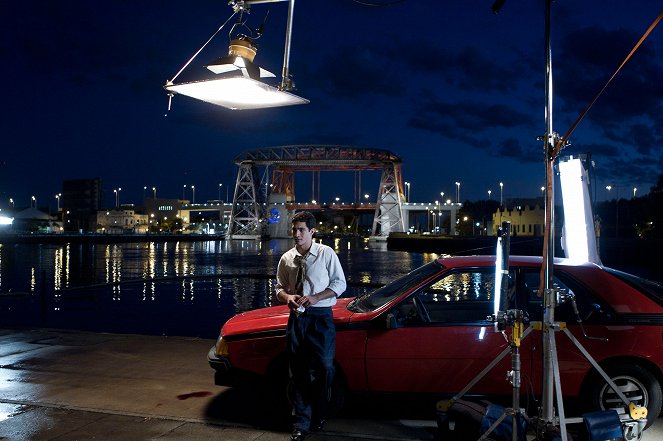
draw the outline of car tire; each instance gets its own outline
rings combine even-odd
[[[604,370],[628,398],[640,406],[644,406],[648,409],[647,427],[652,425],[661,412],[663,397],[660,383],[650,371],[640,365],[622,363],[609,366]],[[621,401],[617,395],[600,375],[595,372],[590,381],[588,390],[591,403],[591,410],[605,410],[621,406]],[[617,411],[623,413],[621,409]]]

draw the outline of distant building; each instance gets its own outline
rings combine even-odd
[[[157,198],[146,198],[144,201],[144,212],[148,219],[148,223],[153,231],[162,231],[164,223],[169,225],[168,231],[173,230],[186,229],[190,220],[188,210],[183,210],[183,205],[189,204],[188,200]],[[176,222],[177,226],[173,223]]]
[[[113,209],[111,210],[102,210],[97,212],[96,223],[96,231],[99,233],[119,234],[128,233],[138,233],[143,234],[148,232],[148,215],[142,214],[136,214],[133,209]]]
[[[67,180],[63,182],[62,201],[62,220],[65,231],[72,232],[87,232],[96,230],[96,217],[97,211],[101,208],[102,194],[102,186],[100,178],[89,179]]]
[[[512,229],[511,236],[531,236],[535,237],[542,236],[544,232],[545,218],[545,210],[537,204],[532,208],[528,205],[517,205],[509,210],[503,207],[499,208],[492,216],[492,223],[493,235],[495,235],[502,222],[507,221],[511,222]]]
[[[49,215],[34,207],[29,208],[16,213],[15,212],[12,225],[12,231],[20,233],[58,233],[62,232],[62,226],[55,217]]]

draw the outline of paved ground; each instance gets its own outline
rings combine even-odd
[[[24,441],[41,440],[115,440],[119,441],[164,440],[289,440],[288,423],[279,417],[280,413],[259,388],[240,390],[215,387],[205,356],[214,341],[179,337],[158,337],[46,330],[0,331],[0,440]],[[355,398],[341,415],[329,422],[324,432],[313,436],[310,440],[434,440],[436,432],[432,413],[413,402],[382,398]],[[654,427],[645,433],[645,441],[663,440],[663,424],[660,417]]]

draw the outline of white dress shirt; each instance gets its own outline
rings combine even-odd
[[[330,307],[336,303],[336,298],[343,294],[346,288],[345,276],[338,257],[331,247],[313,242],[307,254],[303,257],[295,247],[283,254],[278,264],[276,278],[277,282],[276,289],[277,294],[283,290],[290,294],[295,294],[296,281],[298,269],[298,265],[295,259],[299,256],[305,260],[306,266],[305,278],[303,282],[303,295],[310,296],[322,292],[329,287],[337,296],[321,300],[311,307]]]

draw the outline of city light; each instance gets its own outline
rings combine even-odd
[[[456,193],[456,203],[459,203],[460,195],[459,191],[460,187],[460,182],[455,182],[456,188],[457,186]]]
[[[500,206],[504,205],[503,204],[503,182],[501,182],[499,183],[500,189]]]

